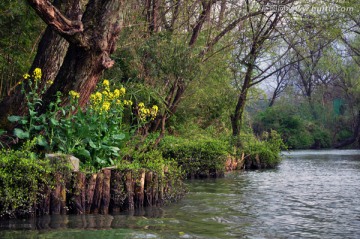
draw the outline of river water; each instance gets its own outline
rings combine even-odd
[[[188,182],[189,194],[181,201],[162,208],[149,208],[145,210],[116,215],[50,216],[29,220],[13,220],[0,222],[0,238],[207,238],[356,238],[360,238],[360,151],[352,150],[328,150],[326,151],[297,151],[289,153],[284,153],[284,160],[277,169],[262,171],[236,172],[227,174],[225,178],[208,180],[196,180]]]

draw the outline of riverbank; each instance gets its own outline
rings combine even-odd
[[[238,172],[227,173],[224,178],[186,181],[189,192],[181,201],[162,207],[147,207],[143,209],[105,215],[98,214],[84,215],[58,215],[44,216],[39,218],[18,220],[14,219],[0,221],[0,238],[22,239],[31,238],[107,238],[111,239],[124,238],[221,238],[221,239],[254,237],[271,238],[357,238],[360,232],[358,222],[360,197],[358,196],[360,175],[360,151],[343,150],[339,151],[332,150],[326,151],[309,151],[286,152],[284,161],[274,170]]]
[[[224,146],[219,148],[219,141],[201,141],[196,143],[183,141],[179,144],[171,143],[172,147],[162,148],[162,151],[150,151],[139,154],[124,160],[116,166],[104,168],[95,173],[79,172],[79,164],[80,160],[74,157],[60,154],[53,154],[41,159],[34,157],[30,151],[7,151],[2,154],[0,181],[1,186],[0,195],[0,217],[7,218],[18,218],[48,215],[83,214],[105,214],[154,206],[160,206],[180,199],[185,195],[186,189],[183,182],[184,178],[192,179],[215,178],[223,177],[225,172],[235,170],[260,169],[274,166],[269,159],[263,156],[266,148],[261,145],[258,150],[253,150],[251,154],[242,153],[239,157],[230,155]]]

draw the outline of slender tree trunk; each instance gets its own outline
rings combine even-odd
[[[276,92],[274,92],[271,98],[269,105],[269,107],[272,107],[274,104],[277,97],[277,96]]]
[[[248,91],[251,86],[252,74],[254,69],[254,65],[250,63],[247,67],[247,69],[244,80],[238,100],[233,115],[231,115],[232,133],[235,137],[239,136],[241,131],[242,120],[246,102],[247,100]]]

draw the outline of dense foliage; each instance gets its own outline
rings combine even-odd
[[[7,150],[3,149],[0,153],[0,217],[7,216],[11,217],[35,214],[32,210],[36,209],[36,204],[39,203],[44,196],[44,192],[52,187],[55,183],[54,174],[61,172],[65,175],[70,172],[66,162],[50,162],[49,160],[39,158],[33,152],[34,141],[32,142],[28,141],[20,150]]]
[[[229,154],[229,145],[223,141],[210,138],[203,138],[193,139],[169,136],[164,138],[160,146],[163,156],[169,158],[175,158],[178,163],[187,174],[187,175],[194,178],[194,175],[198,175],[201,177],[205,177],[209,176],[209,171],[215,174],[217,172],[223,172],[226,158]]]
[[[32,151],[41,158],[45,153],[56,152],[75,155],[81,160],[81,169],[93,171],[110,166],[136,171],[147,168],[162,176],[202,175],[223,170],[226,157],[245,158],[245,168],[275,167],[281,161],[280,150],[340,147],[358,147],[360,137],[359,22],[355,20],[360,10],[355,0],[331,2],[323,0],[313,4],[308,1],[282,1],[278,3],[289,7],[283,11],[266,10],[269,5],[263,5],[263,1],[175,1],[172,5],[162,1],[126,2],[117,11],[108,11],[108,0],[95,0],[82,7],[83,1],[78,1],[80,9],[71,9],[67,0],[54,1],[63,5],[58,13],[64,19],[76,13],[81,22],[71,21],[75,26],[64,29],[43,17],[45,23],[41,22],[34,10],[41,16],[34,0],[27,0],[30,6],[17,1],[5,0],[0,3],[0,55],[0,147],[19,149],[25,142],[36,140],[36,146]],[[43,182],[35,175],[48,174],[48,169],[29,152],[9,150],[0,154],[4,163],[2,181],[4,188],[10,187],[10,165],[17,165],[19,174],[27,174],[24,169],[28,167],[35,172],[29,182],[15,182],[32,187]],[[51,65],[43,68],[44,62],[34,62],[34,70],[23,75],[30,66],[35,53]],[[67,40],[60,50],[53,46],[57,36]],[[338,6],[334,12],[316,11],[315,7],[329,7]],[[14,196],[2,191],[8,206]],[[27,207],[24,201],[14,203],[14,207]],[[45,24],[52,25],[44,33]],[[43,43],[35,51],[39,41]]]

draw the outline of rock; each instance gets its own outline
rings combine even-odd
[[[79,159],[71,155],[68,155],[59,153],[56,153],[52,154],[46,154],[45,157],[46,158],[50,159],[50,161],[59,160],[63,160],[68,161],[72,171],[76,172],[79,171]]]

